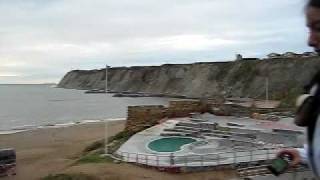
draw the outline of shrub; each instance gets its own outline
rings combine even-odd
[[[78,174],[63,174],[49,175],[41,179],[44,180],[97,180],[98,178],[84,174],[80,173]]]
[[[109,144],[108,145],[108,150],[109,152],[107,153],[114,153],[119,147],[120,149],[120,146],[128,140],[135,132],[130,132],[132,131],[123,130],[125,131],[120,132],[114,136],[110,137],[108,140]]]
[[[104,143],[104,139],[102,139],[97,141],[96,141],[91,144],[84,149],[83,152],[86,153],[99,149],[104,147],[105,141]]]
[[[99,153],[95,153],[91,154],[88,154],[80,158],[77,162],[78,163],[98,163],[113,162],[113,159],[107,156],[106,157],[102,157]]]

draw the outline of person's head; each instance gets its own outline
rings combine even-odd
[[[306,6],[306,14],[307,26],[309,30],[309,32],[308,45],[314,48],[316,52],[318,52],[320,55],[320,0],[308,0],[308,2]]]

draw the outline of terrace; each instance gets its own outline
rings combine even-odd
[[[287,147],[299,147],[303,146],[304,130],[290,125],[290,120],[283,118],[278,122],[274,122],[259,120],[248,118],[239,118],[227,116],[217,116],[210,114],[193,114],[192,117],[177,118],[169,119],[155,126],[149,128],[134,135],[125,143],[119,148],[116,154],[123,161],[136,163],[150,166],[166,168],[178,168],[183,169],[198,168],[202,169],[225,166],[237,166],[245,164],[260,163],[267,161],[275,157],[275,154],[278,148]]]

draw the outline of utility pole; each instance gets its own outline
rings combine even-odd
[[[108,147],[108,143],[109,133],[108,130],[109,132],[108,124],[109,126],[109,121],[105,121],[105,154],[108,154],[109,152]],[[105,92],[107,95],[108,89],[108,67],[110,66],[106,65],[106,69],[105,74],[106,72],[105,79]]]
[[[108,145],[109,132],[107,131],[109,131],[108,128],[109,121],[107,119],[105,122],[105,147],[104,151],[105,149],[105,154],[109,154]]]
[[[108,90],[108,67],[110,66],[106,65],[106,70],[105,74],[106,72],[105,79],[106,82],[105,83],[105,91],[107,94]]]
[[[268,95],[269,87],[268,89],[269,83],[269,79],[267,76],[266,81],[266,102],[268,102],[269,98],[269,93]]]

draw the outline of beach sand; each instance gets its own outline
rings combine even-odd
[[[15,148],[17,153],[17,175],[10,177],[0,178],[4,180],[10,179],[29,180],[38,179],[50,174],[63,173],[83,173],[95,176],[99,179],[118,180],[133,180],[148,179],[161,180],[166,179],[171,180],[194,180],[198,179],[205,180],[210,180],[229,179],[235,176],[233,171],[191,173],[171,174],[126,163],[117,164],[111,163],[100,163],[82,164],[74,165],[74,163],[80,156],[84,148],[92,143],[105,137],[105,123],[95,123],[83,124],[65,127],[41,129],[30,131],[6,135],[0,135],[0,148]],[[125,121],[114,121],[109,122],[108,135],[111,136],[122,130],[125,125]]]

